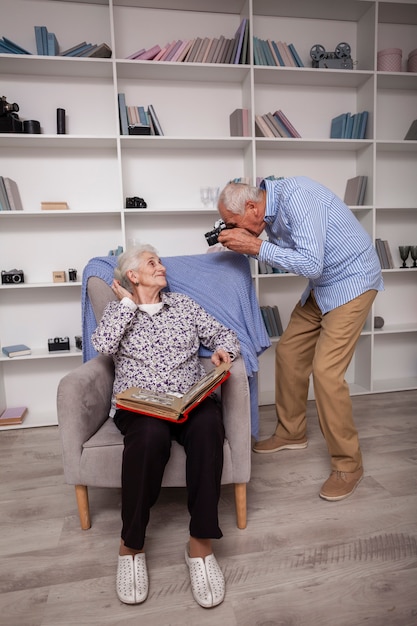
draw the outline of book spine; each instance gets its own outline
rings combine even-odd
[[[123,135],[128,135],[128,121],[126,104],[125,93],[119,93],[118,96],[119,115],[120,125],[120,133]]]
[[[279,110],[273,113],[282,121],[282,122],[286,127],[290,133],[292,137],[297,138],[301,138],[301,136],[295,128],[282,111],[283,110]]]

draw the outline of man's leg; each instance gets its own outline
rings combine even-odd
[[[306,406],[310,376],[315,348],[320,333],[322,314],[311,294],[304,306],[298,303],[293,311],[288,325],[276,346],[275,386],[276,394],[276,407],[278,424],[274,434],[269,439],[255,443],[253,448],[254,452],[265,453],[275,452],[282,449],[295,449],[307,447],[306,430]]]
[[[313,377],[315,396],[320,426],[331,457],[332,474],[323,487],[320,494],[323,498],[332,500],[341,499],[353,491],[363,475],[361,455],[358,434],[353,420],[350,393],[345,377],[346,371],[350,363],[359,337],[377,292],[372,289],[344,305],[332,310],[323,317],[320,337],[317,343],[313,365]]]

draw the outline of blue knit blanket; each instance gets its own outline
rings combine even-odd
[[[249,380],[251,399],[251,420],[252,434],[257,440],[259,423],[257,372],[259,368],[258,358],[271,344],[261,314],[252,279],[248,257],[228,251],[208,254],[168,257],[160,258],[167,270],[168,289],[173,292],[185,293],[191,297],[223,324],[236,332],[240,342],[241,350]],[[87,286],[88,279],[93,276],[101,278],[108,284],[112,284],[114,268],[117,263],[117,257],[96,257],[90,260],[83,272],[82,291],[83,360],[87,361],[97,355],[91,343],[91,336],[97,325],[91,304],[88,297]],[[200,351],[203,356],[210,356],[210,352],[202,347]]]

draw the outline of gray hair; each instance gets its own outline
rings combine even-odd
[[[257,202],[261,200],[262,192],[260,188],[241,183],[232,183],[227,184],[221,192],[219,197],[218,204],[222,204],[225,209],[235,214],[243,215],[245,211],[246,202],[250,201]]]
[[[131,283],[127,277],[127,272],[130,270],[137,270],[141,263],[141,257],[145,252],[149,252],[158,255],[156,250],[151,244],[143,244],[139,246],[132,248],[121,254],[118,258],[118,262],[116,267],[114,270],[114,278],[119,281],[122,286],[129,291],[132,292],[132,287]]]

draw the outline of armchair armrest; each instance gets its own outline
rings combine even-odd
[[[77,484],[79,480],[79,468],[83,444],[98,430],[108,417],[109,413],[114,374],[113,360],[109,357],[100,355],[83,364],[66,375],[59,383],[57,395],[57,415],[61,438],[64,470],[66,481],[70,484]]]

